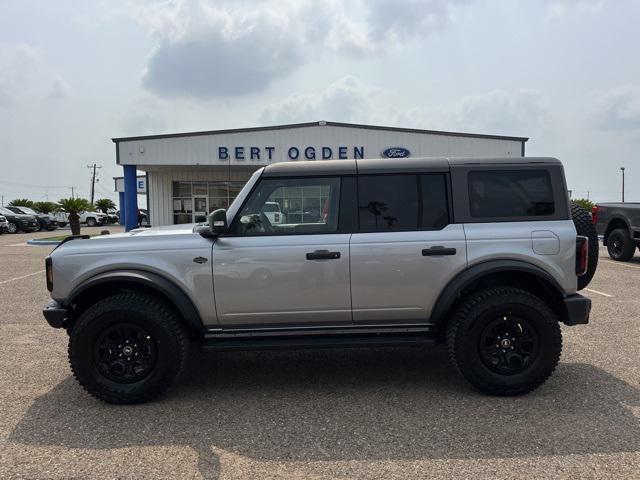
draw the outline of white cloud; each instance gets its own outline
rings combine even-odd
[[[12,106],[19,102],[47,99],[56,99],[66,96],[70,90],[66,81],[48,67],[40,51],[27,44],[0,43],[0,106]]]
[[[551,17],[561,17],[568,14],[575,13],[583,14],[585,13],[590,14],[599,12],[603,7],[607,0],[546,0],[547,13]]]
[[[598,128],[604,130],[631,130],[640,129],[640,86],[628,86],[615,88],[602,92],[595,93],[595,100],[591,115],[592,123]]]
[[[399,0],[394,2],[355,0],[348,2],[333,0],[318,2],[311,0],[239,0],[233,1],[178,0],[143,4],[131,3],[125,10],[148,30],[157,43],[149,58],[143,80],[145,86],[158,94],[170,96],[232,96],[262,91],[274,80],[288,75],[312,58],[317,59],[327,53],[361,57],[381,54],[402,46],[412,38],[426,36],[452,22],[454,8],[471,0]]]
[[[511,90],[494,90],[486,93],[466,96],[446,110],[449,124],[453,124],[458,129],[469,131],[483,131],[499,134],[516,134],[521,131],[535,127],[542,122],[547,108],[546,103],[541,94],[537,90],[523,88]]]
[[[363,123],[373,123],[418,128],[500,134],[524,135],[534,130],[538,131],[546,119],[547,103],[539,92],[531,89],[495,90],[480,94],[464,96],[458,101],[426,107],[404,109],[396,107],[398,94],[365,83],[353,76],[347,76],[336,81],[323,90],[315,93],[293,94],[279,102],[265,106],[259,118],[260,124],[279,124],[321,120]]]
[[[266,105],[260,116],[259,123],[264,125],[322,120],[349,122],[363,122],[367,119],[375,118],[380,116],[382,106],[379,101],[384,95],[383,90],[374,86],[365,84],[355,77],[351,76],[346,76],[331,84],[324,90],[319,92],[302,94],[294,93],[278,103]]]

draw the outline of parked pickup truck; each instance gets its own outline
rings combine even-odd
[[[602,203],[595,206],[592,211],[592,218],[598,234],[603,236],[603,245],[606,246],[610,257],[614,260],[621,261],[629,261],[634,255],[636,247],[640,248],[640,203]]]

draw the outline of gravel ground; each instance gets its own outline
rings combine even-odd
[[[187,373],[169,393],[151,404],[120,407],[106,405],[87,395],[71,378],[66,356],[66,332],[49,328],[41,314],[41,307],[47,300],[42,261],[51,248],[19,245],[29,238],[52,233],[0,236],[0,366],[0,478],[263,478],[476,478],[640,478],[640,256],[625,264],[611,262],[605,254],[587,294],[594,300],[590,325],[564,328],[564,353],[557,371],[545,385],[528,396],[516,398],[492,398],[475,393],[449,366],[444,349],[395,348],[199,354],[192,356]],[[82,233],[102,230],[85,228]]]

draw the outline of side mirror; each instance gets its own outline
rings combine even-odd
[[[226,233],[228,228],[226,214],[226,209],[217,209],[207,216],[207,220],[208,218],[209,229],[212,234],[216,235],[220,235]]]

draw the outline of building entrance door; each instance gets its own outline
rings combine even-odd
[[[193,198],[193,222],[195,223],[206,222],[207,216],[209,212],[208,209],[208,197],[202,197],[198,196]]]

